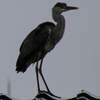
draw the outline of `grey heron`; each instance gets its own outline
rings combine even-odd
[[[36,63],[36,68],[35,66],[36,72],[37,82],[38,92],[42,91],[40,90],[39,81],[39,74],[38,76],[39,72],[41,76],[48,92],[51,93],[47,85],[43,75],[42,72],[42,66],[43,60],[47,53],[50,52],[61,39],[63,37],[65,26],[65,19],[63,15],[60,14],[63,12],[65,12],[71,10],[75,10],[79,8],[77,7],[73,7],[69,6],[68,7],[66,3],[62,3],[58,2],[52,9],[52,17],[55,22],[56,22],[56,26],[54,23],[50,22],[47,22],[49,21],[43,23],[38,26],[32,31],[28,34],[28,35],[24,40],[21,45],[20,50],[19,49],[20,53],[16,64],[16,71],[19,72],[25,72],[28,67],[32,64]],[[40,64],[39,66],[39,62],[40,60]]]

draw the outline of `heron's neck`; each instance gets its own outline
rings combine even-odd
[[[57,23],[53,30],[53,34],[54,32],[57,38],[58,37],[59,40],[56,42],[60,42],[59,41],[63,36],[65,28],[65,17],[64,19],[63,15],[58,14],[54,12],[54,14],[52,11],[52,16],[55,22],[57,22]]]
[[[65,20],[62,14],[61,16],[60,13],[59,13],[55,11],[56,12],[52,12],[52,18],[53,18],[55,22],[60,23],[58,22],[63,22],[65,25]]]
[[[63,16],[59,14],[56,14],[55,11],[52,15],[52,16],[55,22],[56,20],[57,23],[53,29],[51,33],[47,43],[45,47],[45,51],[50,52],[61,39],[63,37],[65,25],[65,20]]]

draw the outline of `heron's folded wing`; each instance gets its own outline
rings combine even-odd
[[[20,52],[22,56],[23,57],[24,57],[30,54],[31,53],[35,54],[37,52],[42,48],[45,44],[46,43],[51,31],[50,32],[50,28],[53,29],[54,25],[54,24],[50,22],[46,22],[41,24],[37,27],[37,28],[30,32],[28,35],[24,40],[20,48]],[[47,26],[48,25],[50,26]]]

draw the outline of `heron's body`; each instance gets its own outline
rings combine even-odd
[[[30,33],[25,39],[22,44],[20,48],[20,53],[19,57],[17,61],[17,69],[15,69],[19,72],[20,71],[25,72],[26,70],[29,66],[29,65],[33,63],[33,64],[39,60],[43,58],[44,58],[44,57],[47,53],[53,49],[52,47],[55,46],[51,44],[52,46],[51,48],[49,45],[49,49],[47,49],[46,44],[48,44],[48,41],[52,31],[55,26],[53,23],[49,22],[45,22],[45,23],[40,24],[38,27],[31,32]]]
[[[71,7],[66,5],[68,4],[62,3],[58,3],[53,7],[52,11],[52,15],[53,19],[56,23],[56,25],[51,22],[45,22],[41,24],[35,29],[31,32],[29,34],[25,39],[22,44],[20,48],[20,52],[16,65],[17,68],[16,69],[17,72],[25,72],[26,70],[30,65],[30,64],[34,64],[36,61],[36,74],[37,78],[38,92],[40,91],[39,81],[38,74],[38,70],[40,74],[49,93],[51,93],[46,83],[42,73],[42,65],[43,59],[48,52],[50,52],[61,39],[63,37],[65,26],[65,20],[63,16],[62,14],[61,16],[61,13],[69,10],[74,10],[79,8],[75,7]],[[38,61],[41,60],[40,66],[38,69]]]
[[[20,48],[20,54],[17,62],[17,66],[16,64],[17,68],[16,71],[18,72],[20,71],[25,72],[27,68],[28,68],[30,64],[34,63],[43,58],[44,58],[45,55],[52,50],[55,46],[60,40],[62,37],[64,33],[65,24],[65,20],[63,16],[64,15],[60,15],[61,12],[60,11],[58,12],[57,13],[55,8],[52,13],[52,16],[53,18],[57,23],[55,26],[54,23],[50,22],[45,22],[41,24],[29,34],[28,35],[23,42]]]

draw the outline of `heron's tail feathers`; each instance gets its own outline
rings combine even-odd
[[[19,58],[17,61],[16,65],[16,69],[17,73],[22,72],[24,73],[28,67],[26,64],[26,61],[22,60]]]

